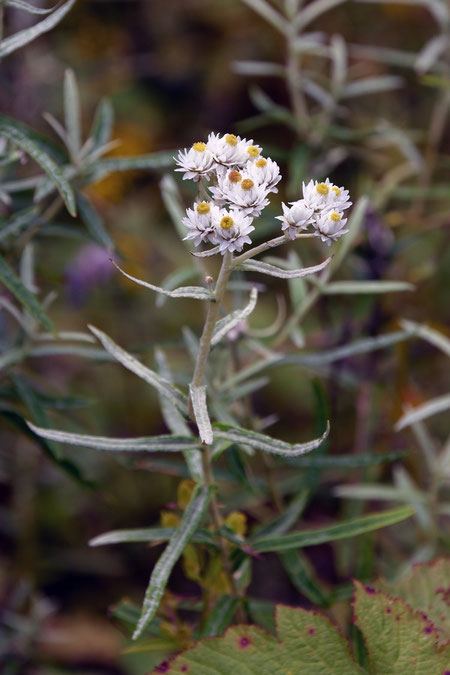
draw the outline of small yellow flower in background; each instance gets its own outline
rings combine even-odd
[[[162,511],[160,514],[160,518],[161,526],[165,528],[175,528],[180,524],[181,520],[178,515],[171,511]]]
[[[241,537],[244,537],[247,531],[247,515],[239,511],[232,511],[227,517],[224,522],[234,533]]]
[[[195,546],[191,544],[188,544],[185,549],[183,553],[183,569],[185,574],[188,579],[201,583],[201,563],[199,555]]]
[[[177,491],[177,502],[180,509],[184,510],[188,505],[195,487],[195,482],[189,479],[184,479],[179,483]]]

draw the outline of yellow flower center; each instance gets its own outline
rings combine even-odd
[[[224,229],[228,230],[229,229],[233,226],[234,222],[231,216],[225,216],[221,219],[220,224],[220,226]]]
[[[196,209],[198,214],[206,214],[210,212],[210,206],[208,203],[202,202],[197,205]]]
[[[261,157],[255,162],[255,166],[259,168],[265,167],[267,164],[267,160]]]
[[[195,151],[200,152],[204,152],[206,149],[206,144],[203,142],[195,142],[192,147]]]
[[[226,143],[231,144],[229,145],[236,146],[238,142],[238,141],[237,137],[233,134],[227,134],[225,137],[225,139]]]
[[[338,187],[334,186],[330,189],[337,195],[335,196],[339,196],[341,194],[341,190]]]
[[[250,190],[254,186],[254,182],[250,179],[244,179],[241,184],[242,189],[246,190]]]
[[[338,222],[341,220],[341,216],[340,214],[336,212],[332,212],[330,216],[331,220],[335,221],[333,222]]]
[[[329,187],[324,183],[319,183],[318,185],[317,183],[316,190],[317,192],[322,195],[325,195],[329,193]]]
[[[257,157],[260,153],[260,151],[258,147],[256,146],[249,146],[247,149],[248,154],[252,157]]]
[[[240,182],[242,179],[242,177],[238,170],[233,170],[229,173],[228,177],[231,182],[236,183]]]

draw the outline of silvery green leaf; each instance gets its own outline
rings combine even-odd
[[[253,377],[266,369],[274,366],[283,362],[284,357],[283,355],[274,353],[267,356],[246,367],[226,380],[221,386],[221,390],[231,390],[236,386],[247,379]]]
[[[333,109],[335,105],[335,101],[334,98],[326,89],[310,78],[304,77],[302,81],[302,86],[306,94],[308,94],[311,98],[317,102],[326,109],[329,110]]]
[[[167,541],[174,535],[175,528],[152,527],[150,528],[128,529],[116,530],[99,535],[89,541],[89,545],[94,547],[113,544],[161,541]],[[191,541],[199,543],[204,543],[213,544],[214,540],[211,534],[204,532],[197,532],[192,537]]]
[[[236,443],[241,443],[246,444],[254,448],[270,454],[293,457],[307,453],[319,447],[328,436],[330,427],[327,421],[327,428],[322,436],[306,443],[298,444],[290,444],[250,430],[219,423],[215,423],[214,428],[216,438],[221,438]]]
[[[415,289],[414,285],[410,283],[401,281],[378,281],[365,280],[361,281],[342,281],[330,282],[325,285],[321,286],[321,293],[327,295],[350,294],[377,294],[404,291],[411,291]]]
[[[284,66],[277,63],[258,61],[233,61],[232,66],[233,72],[239,75],[245,76],[258,77],[264,76],[273,77],[285,77],[286,73],[286,70]]]
[[[442,412],[447,411],[450,407],[450,394],[446,394],[435,398],[406,412],[402,416],[397,422],[394,429],[397,431],[404,429],[412,424],[425,419]]]
[[[243,309],[234,311],[220,320],[216,323],[211,341],[211,345],[213,346],[219,343],[222,338],[231,330],[250,315],[256,306],[258,293],[256,287],[251,290],[249,302]]]
[[[207,407],[206,396],[206,386],[193,386],[192,383],[189,387],[190,391],[190,396],[195,419],[198,429],[201,441],[207,445],[212,445],[214,438]]]
[[[79,216],[85,225],[89,234],[96,243],[110,251],[114,250],[114,243],[106,230],[102,219],[88,198],[83,193],[77,193],[76,198]]]
[[[379,148],[386,147],[392,145],[399,149],[404,156],[413,166],[417,171],[421,170],[423,166],[423,157],[410,137],[405,131],[386,122],[382,121],[376,125],[377,134],[370,139],[372,147]]]
[[[39,215],[35,206],[31,206],[16,212],[9,218],[0,223],[0,243],[6,240],[11,236],[18,236],[23,231],[29,227],[34,225]]]
[[[329,264],[332,259],[331,256],[324,261],[316,266],[295,270],[287,270],[264,262],[253,260],[244,261],[238,268],[253,272],[258,272],[272,276],[285,279],[291,279],[302,278],[321,271]]]
[[[252,9],[270,24],[284,35],[286,35],[288,30],[288,23],[281,14],[277,11],[265,0],[243,0],[241,1]]]
[[[293,49],[298,54],[309,52],[319,55],[325,56],[329,54],[329,48],[325,43],[327,40],[327,35],[321,31],[315,31],[313,32],[300,34],[293,42]]]
[[[183,340],[187,353],[194,364],[195,364],[197,358],[199,347],[199,340],[198,338],[189,327],[185,326],[182,329]],[[208,363],[207,366],[208,369]]]
[[[30,349],[25,353],[31,357],[36,357],[34,358],[53,356],[66,356],[64,355],[77,356],[102,361],[110,361],[114,359],[102,349],[77,345],[57,344],[48,344],[46,345],[39,345]]]
[[[162,288],[169,290],[175,290],[180,284],[195,278],[198,278],[199,274],[198,270],[191,267],[187,268],[183,267],[168,275],[162,282]],[[158,295],[156,299],[156,306],[161,307],[165,303],[166,299],[163,295]]]
[[[182,221],[186,214],[186,212],[178,185],[173,176],[169,174],[164,174],[160,181],[160,189],[162,198],[166,209],[174,225],[178,235],[187,249],[191,252],[192,243],[188,240],[183,240],[186,234],[186,229],[182,222]]]
[[[202,252],[195,251],[191,251],[191,254],[195,257],[201,258],[203,257],[207,257],[218,254],[220,251],[220,247],[219,245],[205,251],[200,251]]]
[[[347,84],[342,88],[341,97],[345,99],[352,98],[364,95],[374,94],[399,88],[404,84],[404,79],[398,76],[386,75],[368,77],[355,80]]]
[[[60,331],[55,335],[48,333],[40,333],[33,338],[37,341],[45,341],[49,340],[53,342],[62,340],[86,342],[91,344],[95,344],[96,342],[95,338],[88,333],[77,331]]]
[[[372,338],[364,338],[350,343],[341,347],[329,350],[323,350],[318,353],[311,353],[305,352],[298,354],[287,355],[280,360],[279,363],[287,364],[310,365],[326,365],[344,359],[361,354],[368,353],[396,344],[410,337],[411,332],[405,331],[397,331]]]
[[[183,515],[181,523],[172,536],[165,550],[154,567],[146,593],[140,618],[133,635],[133,639],[137,639],[147,625],[154,617],[158,608],[168,580],[174,566],[197,529],[210,501],[211,492],[208,488],[197,486],[193,493],[190,502]]]
[[[73,433],[38,427],[27,421],[28,425],[33,432],[40,437],[59,442],[98,450],[124,452],[179,452],[194,448],[198,448],[198,440],[194,438],[165,435],[150,437],[122,438],[114,438]]]
[[[64,75],[64,107],[65,127],[67,135],[68,144],[73,158],[78,156],[81,146],[81,116],[79,94],[77,82],[73,70],[67,69]]]
[[[213,299],[210,291],[204,288],[195,286],[191,287],[181,287],[172,291],[164,288],[159,287],[134,277],[123,271],[117,264],[113,262],[115,266],[124,276],[138,284],[157,292],[173,298],[191,298],[210,301]]]
[[[393,501],[425,501],[426,497],[425,495],[416,491],[407,490],[403,490],[398,487],[385,485],[364,483],[365,484],[357,484],[337,486],[333,490],[333,494],[339,497],[344,498],[368,500]]]
[[[262,525],[255,527],[252,531],[252,537],[260,537],[268,535],[279,535],[284,534],[296,524],[305,508],[308,502],[309,493],[308,489],[304,489],[293,497],[290,503],[281,514],[271,521]]]
[[[43,112],[43,117],[66,146],[68,145],[68,140],[66,131],[60,122],[51,114],[47,112]]]
[[[99,339],[106,351],[110,354],[126,368],[134,373],[147,382],[170,399],[175,406],[184,414],[188,415],[186,396],[158,374],[140,363],[136,358],[120,347],[104,333],[93,326],[89,325],[91,332]]]
[[[2,256],[0,256],[0,280],[33,317],[39,321],[46,330],[50,331],[54,331],[54,326],[34,294],[27,288]]]
[[[66,205],[69,212],[72,216],[76,216],[75,198],[71,187],[60,168],[42,148],[31,134],[26,126],[4,115],[0,115],[0,136],[3,136],[26,152],[46,172],[53,185],[58,189]]]
[[[347,79],[348,59],[346,43],[345,42],[341,35],[336,34],[332,36],[330,44],[330,53],[332,61],[332,89],[336,97],[338,97],[341,89]]]
[[[75,3],[75,0],[68,0],[64,4],[59,6],[54,12],[40,22],[29,28],[20,31],[7,38],[3,39],[0,43],[0,59],[29,43],[39,36],[47,32],[59,23],[64,16],[68,13]]]
[[[55,10],[62,2],[57,2],[54,6],[47,9],[40,8],[33,5],[29,3],[24,0],[6,0],[5,5],[7,7],[11,7],[19,9],[31,14],[42,15],[49,14]]]
[[[110,141],[114,123],[114,110],[111,102],[107,99],[103,99],[97,107],[89,137],[92,139],[93,143],[92,151],[105,146]]]
[[[310,23],[324,13],[346,1],[347,0],[315,0],[302,8],[293,22],[295,29],[303,29]]]
[[[400,320],[400,325],[414,337],[420,337],[441,350],[448,356],[450,357],[450,341],[443,333],[431,328],[424,324],[420,324],[409,320]]]
[[[173,156],[174,152],[163,151],[141,156],[109,158],[98,160],[88,169],[91,175],[91,180],[95,181],[99,180],[116,171],[143,170],[160,170],[172,167],[174,163]]]
[[[161,412],[165,423],[173,435],[189,436],[191,432],[185,419],[169,398],[160,392],[158,392],[160,403]],[[186,463],[188,467],[191,478],[198,482],[202,481],[203,474],[202,465],[201,452],[197,449],[183,452]],[[155,349],[155,358],[158,365],[159,374],[166,380],[172,382],[172,376],[164,353],[159,349]]]
[[[349,46],[350,55],[358,59],[365,59],[377,61],[379,62],[402,67],[411,67],[414,65],[416,58],[415,52],[411,52],[388,48],[383,47],[354,44],[350,44]]]
[[[445,34],[441,34],[428,41],[419,53],[415,64],[415,68],[418,73],[423,74],[427,72],[447,49],[450,45],[450,40],[449,36]]]

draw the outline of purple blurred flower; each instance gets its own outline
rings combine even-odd
[[[66,283],[70,299],[75,306],[80,307],[86,300],[91,290],[102,284],[108,282],[115,272],[114,266],[111,261],[112,256],[111,252],[95,244],[91,243],[83,246],[68,266],[66,270]]]

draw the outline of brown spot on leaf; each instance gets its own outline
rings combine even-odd
[[[316,629],[312,626],[309,626],[307,629],[308,636],[309,635],[314,635],[316,633]]]
[[[248,647],[251,643],[250,639],[246,636],[244,636],[240,638],[239,643],[238,643],[240,648],[244,648]]]
[[[168,661],[163,661],[160,665],[156,667],[155,671],[158,673],[166,673],[169,671],[170,665]]]

